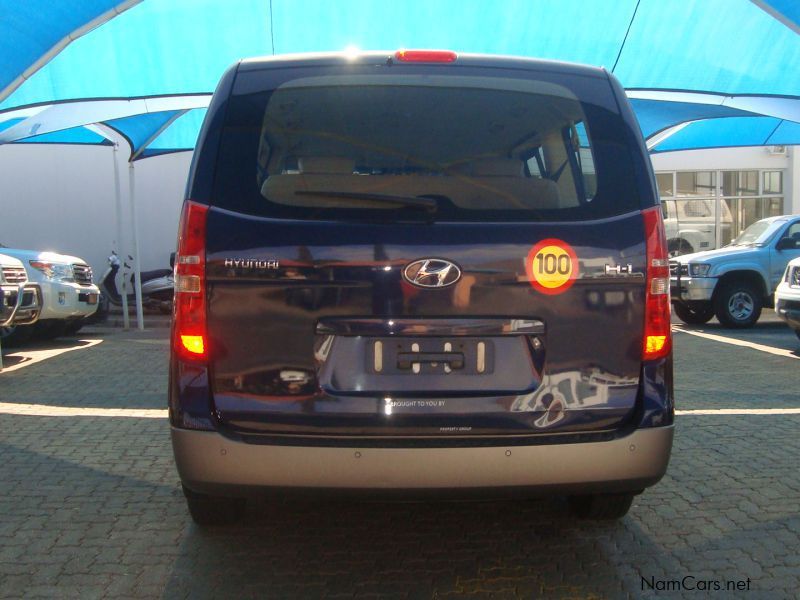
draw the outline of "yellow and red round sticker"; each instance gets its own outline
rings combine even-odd
[[[532,247],[526,259],[525,266],[528,279],[534,289],[544,294],[553,295],[564,293],[572,286],[578,275],[579,269],[578,259],[572,247],[564,241],[554,238],[543,239]]]

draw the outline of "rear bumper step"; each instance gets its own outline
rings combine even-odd
[[[184,484],[195,491],[214,494],[243,494],[261,488],[290,488],[356,490],[423,490],[521,488],[554,492],[610,492],[637,491],[655,484],[666,472],[672,444],[673,426],[638,430],[627,436],[612,441],[531,446],[438,448],[407,448],[311,447],[254,445],[228,439],[217,432],[197,431],[172,428],[172,442],[179,474]]]

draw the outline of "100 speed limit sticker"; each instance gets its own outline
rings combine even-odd
[[[527,277],[533,288],[542,293],[550,295],[560,294],[568,290],[573,284],[578,275],[579,267],[577,257],[572,247],[564,241],[554,238],[549,238],[541,241],[531,248],[525,263]]]

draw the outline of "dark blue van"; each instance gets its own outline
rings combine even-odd
[[[174,452],[192,517],[200,524],[221,523],[240,515],[246,495],[278,489],[384,491],[470,494],[478,491],[564,494],[577,515],[599,518],[623,517],[636,494],[659,481],[667,467],[674,433],[668,255],[654,178],[642,136],[621,86],[607,70],[558,62],[420,51],[282,56],[241,61],[225,73],[214,95],[194,155],[179,231],[169,404]]]

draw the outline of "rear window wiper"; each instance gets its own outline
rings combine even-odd
[[[401,196],[384,194],[340,191],[310,190],[296,190],[294,195],[364,200],[368,200],[384,204],[394,204],[402,206],[417,208],[421,208],[433,214],[438,208],[438,204],[436,199],[428,197]]]

